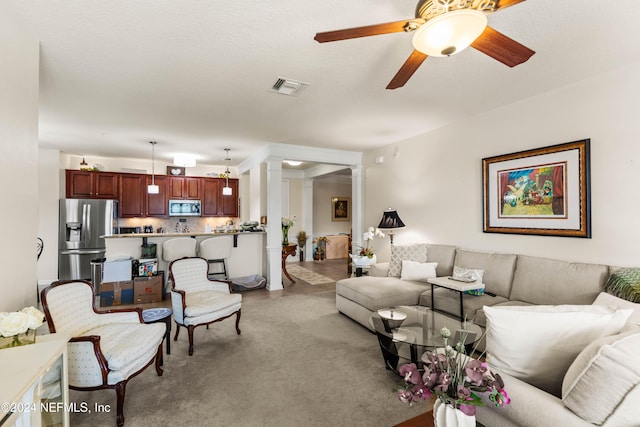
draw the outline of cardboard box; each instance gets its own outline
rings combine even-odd
[[[163,300],[163,275],[158,276],[140,277],[134,279],[134,300],[136,304],[159,302]]]
[[[111,282],[100,283],[100,307],[115,306],[125,304],[134,304],[134,296],[133,281],[129,280],[125,281]]]

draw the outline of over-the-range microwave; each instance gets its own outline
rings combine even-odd
[[[169,200],[169,216],[201,216],[201,200]]]

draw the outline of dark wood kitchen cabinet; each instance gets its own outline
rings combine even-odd
[[[229,179],[229,185],[232,189],[232,195],[228,196],[221,194],[226,183],[226,179],[214,178],[202,178],[202,191],[203,195],[202,202],[202,216],[232,217],[238,217],[238,179]]]
[[[76,170],[66,170],[65,175],[66,197],[71,198],[113,199],[117,199],[119,192],[119,173]]]
[[[145,217],[146,195],[146,189],[147,175],[141,174],[130,174],[120,174],[120,193],[118,198],[120,202],[119,211],[119,217],[125,218],[128,217]]]
[[[174,176],[169,177],[168,187],[169,199],[193,199],[197,200],[201,199],[201,184],[202,178],[196,177]]]
[[[146,216],[153,217],[168,217],[168,205],[167,184],[170,177],[164,176],[158,176],[156,175],[154,179],[156,184],[159,188],[159,194],[147,194]],[[152,176],[147,175],[146,185],[150,185],[152,182]]]
[[[129,217],[168,217],[168,211],[167,184],[168,176],[154,176],[154,182],[159,188],[159,194],[149,194],[147,188],[152,182],[152,178],[150,175],[138,174],[120,174],[120,192],[119,197],[120,203],[119,216],[124,218]]]

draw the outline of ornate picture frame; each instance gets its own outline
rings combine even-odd
[[[591,238],[590,199],[590,139],[583,140],[491,157],[482,159],[483,179],[483,231],[487,233],[504,233]]]
[[[335,222],[336,221],[351,221],[351,197],[331,197],[331,220]]]

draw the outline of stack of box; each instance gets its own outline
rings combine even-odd
[[[132,259],[117,260],[105,261],[102,270],[102,276],[100,284],[100,306],[109,306],[125,304],[133,304],[134,300],[134,294],[132,276]]]

